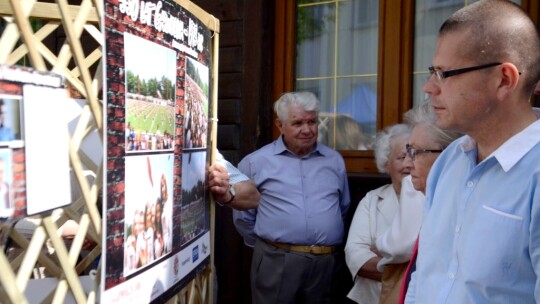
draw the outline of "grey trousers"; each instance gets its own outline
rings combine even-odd
[[[255,244],[251,268],[251,284],[253,304],[301,303],[331,303],[332,284],[334,277],[336,262],[335,254],[317,255],[305,253],[290,252],[270,245],[259,239]]]

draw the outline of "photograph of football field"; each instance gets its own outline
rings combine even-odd
[[[133,152],[168,150],[173,149],[175,125],[175,97],[176,75],[176,52],[173,50],[131,34],[124,33],[126,84],[126,151]]]

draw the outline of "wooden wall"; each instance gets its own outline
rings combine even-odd
[[[273,10],[273,0],[195,0],[194,3],[220,20],[219,76],[218,97],[218,148],[224,157],[236,165],[241,158],[263,145],[271,141],[272,107],[272,92]],[[231,210],[226,207],[216,207],[215,262],[218,279],[218,303],[251,303],[249,272],[251,261],[251,249],[245,246],[241,238],[234,228]]]
[[[219,78],[218,97],[218,148],[227,159],[236,165],[242,157],[272,141],[273,68],[274,36],[274,0],[194,0],[193,2],[220,20]],[[232,222],[232,213],[228,207],[216,207],[215,262],[218,285],[217,303],[251,303],[251,296],[249,278],[252,251],[244,245]],[[352,204],[349,216],[350,221],[357,204],[366,192],[388,182],[388,177],[375,174],[356,174],[349,176]],[[351,275],[344,269],[339,274],[342,298],[352,286]]]

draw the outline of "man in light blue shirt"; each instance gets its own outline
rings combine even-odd
[[[529,99],[540,76],[540,42],[534,24],[522,9],[509,1],[483,0],[468,6],[453,14],[440,28],[430,77],[423,90],[430,95],[439,127],[468,134],[446,148],[431,169],[427,184],[425,217],[420,233],[416,270],[412,275],[405,303],[540,303],[540,180],[540,122],[531,107]]]
[[[258,208],[244,212],[234,211],[234,219],[237,230],[244,238],[247,245],[254,246],[254,251],[251,269],[251,282],[253,303],[331,303],[331,290],[337,259],[344,236],[344,221],[350,202],[346,170],[343,159],[339,153],[317,142],[317,129],[319,102],[314,94],[307,92],[285,93],[274,105],[278,117],[276,124],[282,135],[275,141],[245,157],[237,167],[255,182],[261,195]]]

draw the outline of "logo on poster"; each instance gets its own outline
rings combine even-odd
[[[206,255],[208,250],[208,246],[204,243],[202,245],[202,254],[205,255]]]
[[[192,262],[196,262],[198,260],[199,256],[199,251],[198,246],[195,246],[192,250]]]
[[[173,269],[175,276],[177,276],[179,271],[179,261],[178,256],[175,256],[174,259],[173,265]]]

